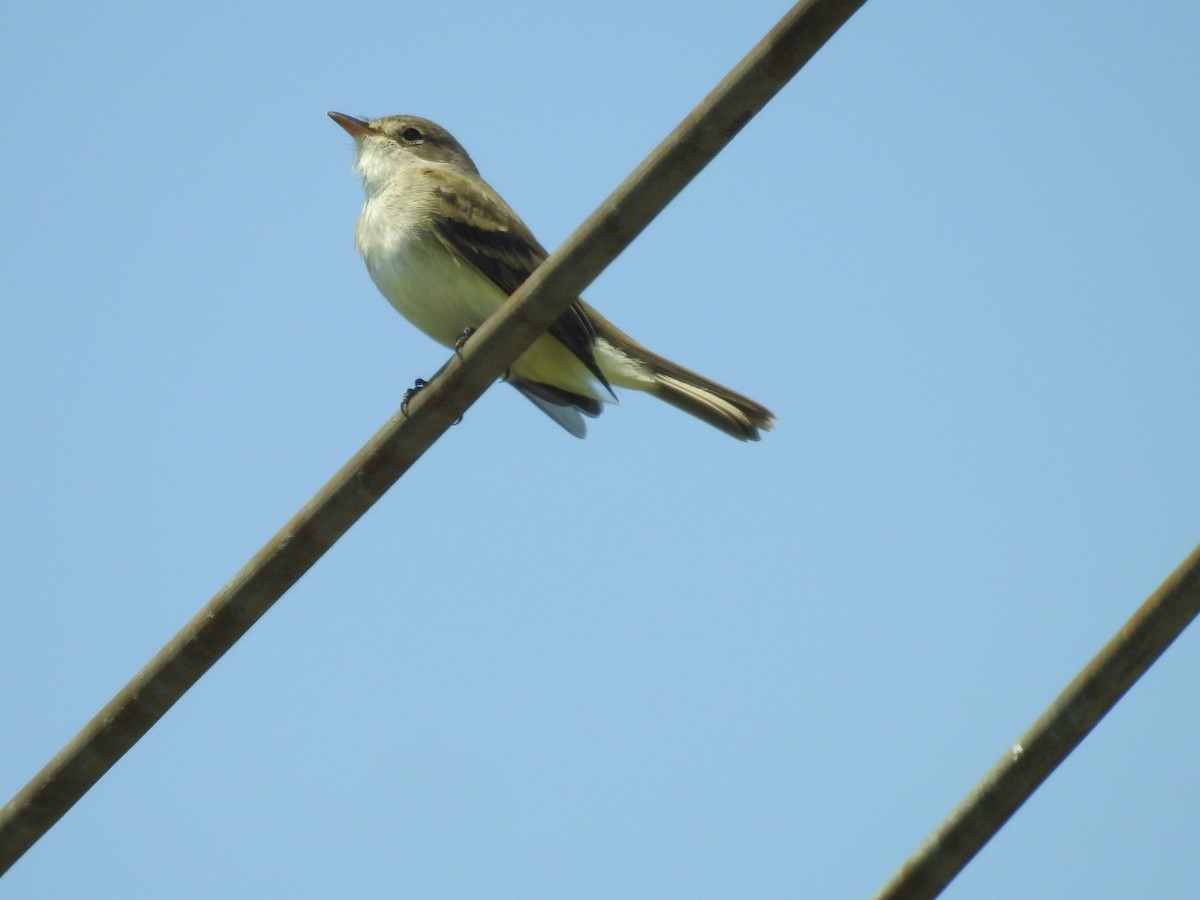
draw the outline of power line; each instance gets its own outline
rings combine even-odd
[[[523,285],[496,315],[483,325],[434,382],[414,398],[407,417],[397,413],[0,812],[0,874],[6,870],[89,790],[242,635],[322,556],[504,371],[823,45],[866,0],[805,0],[796,4],[772,30]]]
[[[1098,723],[1200,612],[1200,547],[1196,548],[1175,570],[1009,750],[876,895],[877,900],[918,900],[937,896]]]

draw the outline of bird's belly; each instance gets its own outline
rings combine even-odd
[[[364,248],[364,258],[373,281],[391,305],[415,326],[443,345],[451,347],[466,328],[478,328],[506,299],[505,294],[469,264],[452,255],[434,238],[417,239],[399,238],[382,247]]]
[[[416,327],[446,347],[452,347],[466,329],[478,327],[508,299],[503,291],[466,261],[454,256],[433,236],[418,237],[394,233],[379,241],[364,242],[360,231],[360,248],[373,282],[391,305]],[[610,395],[577,357],[555,338],[547,334],[540,337],[510,368],[515,375],[604,401],[611,399]]]

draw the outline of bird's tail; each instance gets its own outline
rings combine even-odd
[[[750,399],[667,360],[658,358],[652,367],[655,378],[649,393],[740,440],[758,441],[760,430],[770,430],[773,426],[774,416],[767,408]]]
[[[606,342],[637,366],[637,377],[627,381],[614,372],[613,384],[641,389],[690,414],[740,440],[757,442],[760,430],[771,430],[774,423],[774,414],[761,404],[652,352],[588,309],[588,313],[596,329],[597,338]]]

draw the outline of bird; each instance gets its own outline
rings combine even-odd
[[[427,119],[405,114],[368,119],[330,111],[328,115],[355,139],[355,169],[361,177],[366,199],[356,226],[355,243],[378,290],[410,323],[446,347],[459,347],[549,255],[501,196],[483,179],[467,151],[446,129]],[[580,439],[586,435],[585,417],[598,417],[604,404],[617,399],[613,387],[644,391],[742,441],[756,441],[773,426],[774,416],[765,406],[650,351],[611,323],[579,298],[511,366],[505,379],[568,432]]]

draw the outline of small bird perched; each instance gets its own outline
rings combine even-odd
[[[466,151],[446,130],[426,119],[404,115],[369,120],[330,111],[328,115],[356,140],[355,168],[361,176],[367,198],[357,224],[356,244],[378,289],[406,319],[449,348],[494,313],[548,255],[521,220],[482,178]],[[646,391],[741,440],[759,440],[759,429],[770,430],[774,414],[758,403],[655,354],[618,329],[579,299],[511,366],[506,379],[571,434],[583,438],[587,430],[581,415],[598,416],[603,402],[615,399],[612,386]]]

